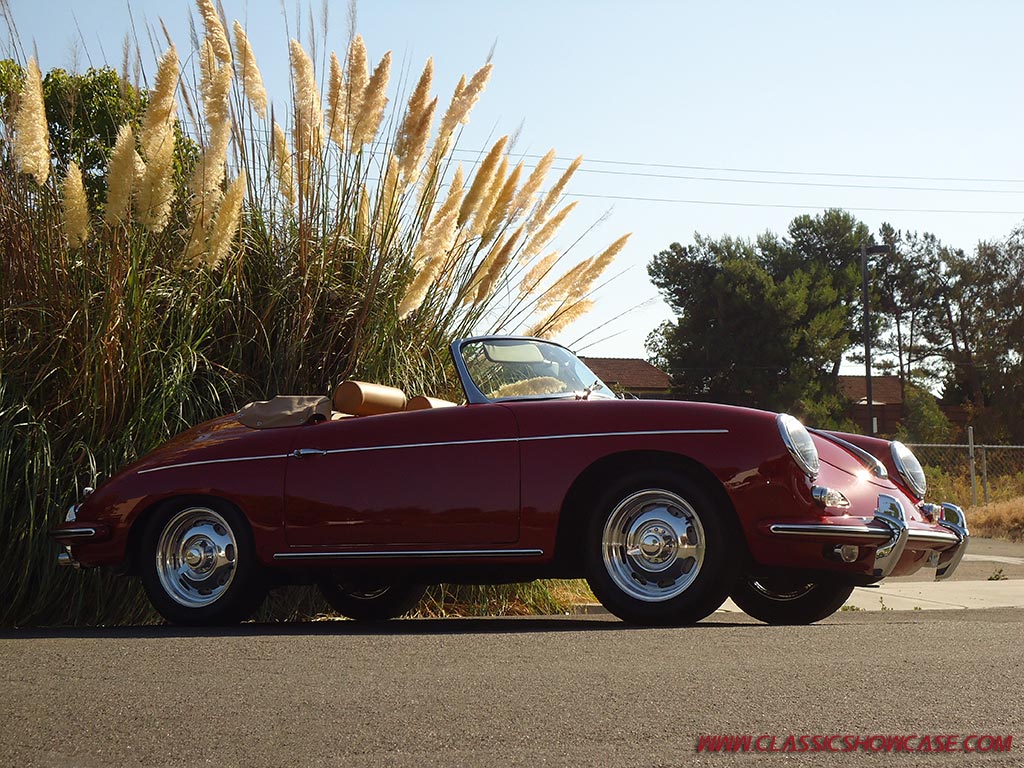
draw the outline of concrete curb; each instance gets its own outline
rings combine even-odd
[[[874,587],[860,587],[856,589],[842,610],[878,611],[947,610],[1001,608],[1024,608],[1024,579],[997,581],[901,582],[884,582]],[[604,615],[609,612],[597,602],[576,605],[571,613],[577,615]],[[727,600],[718,612],[742,612],[731,600]]]

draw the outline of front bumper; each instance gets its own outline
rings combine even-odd
[[[963,510],[952,504],[942,504],[937,510],[932,524],[910,519],[901,501],[887,494],[880,494],[874,516],[870,518],[847,517],[829,518],[813,523],[782,522],[767,525],[770,535],[782,537],[799,537],[804,540],[832,545],[837,553],[845,545],[874,551],[869,566],[872,579],[879,580],[893,573],[902,562],[919,560],[921,553],[926,552],[928,564],[936,567],[936,580],[948,579],[959,565],[968,544],[969,534]]]
[[[75,556],[72,547],[76,544],[105,540],[109,535],[109,530],[106,525],[94,524],[77,524],[73,519],[53,529],[48,534],[62,547],[56,558],[59,566],[78,568],[82,566]]]

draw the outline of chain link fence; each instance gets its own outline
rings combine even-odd
[[[928,498],[935,501],[949,501],[964,505],[1004,501],[1024,495],[1024,445],[1002,445],[974,444],[973,429],[969,429],[967,444],[929,444],[907,443],[924,467],[928,481]]]

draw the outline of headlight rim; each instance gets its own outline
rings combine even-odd
[[[788,451],[803,473],[812,481],[816,479],[820,471],[820,460],[811,434],[798,418],[786,413],[779,413],[776,418],[777,428]],[[806,436],[807,442],[813,452],[813,463],[809,463],[801,453],[794,438],[792,430],[794,426]]]
[[[924,499],[927,489],[927,478],[924,471],[923,466],[912,450],[906,444],[894,439],[890,444],[890,453],[900,478],[919,499]],[[904,456],[911,458],[920,472],[920,481],[913,476],[913,467],[908,467]]]

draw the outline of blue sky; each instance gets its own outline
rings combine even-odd
[[[636,233],[617,264],[623,274],[597,295],[597,308],[562,336],[567,343],[594,329],[578,347],[592,355],[643,356],[645,335],[670,314],[646,278],[650,257],[673,242],[690,243],[693,233],[753,237],[766,230],[783,231],[793,216],[834,206],[851,210],[874,230],[885,220],[902,229],[933,232],[949,244],[970,250],[978,240],[1003,238],[1024,219],[1024,151],[1021,147],[1024,50],[1018,39],[1024,24],[1024,2],[616,2],[571,0],[505,2],[362,0],[356,23],[374,61],[388,49],[395,56],[394,73],[407,68],[415,78],[428,55],[435,59],[435,90],[445,103],[460,75],[477,70],[494,44],[495,73],[459,145],[466,150],[480,149],[523,124],[516,151],[539,154],[554,146],[560,157],[587,157],[569,191],[585,196],[562,234],[565,245],[611,208],[611,215],[577,246],[580,257],[590,255],[627,230]],[[121,62],[121,41],[130,24],[125,0],[10,0],[21,39],[36,45],[43,68]],[[246,25],[273,98],[281,105],[287,92],[285,16],[278,1],[222,0],[226,15]],[[131,2],[144,55],[152,51],[144,30],[163,19],[182,51],[189,46],[189,2]],[[348,3],[329,2],[328,47],[346,49]],[[308,42],[307,4],[297,26],[295,2],[287,2],[289,30]],[[610,319],[637,304],[646,305],[618,320]],[[653,198],[689,202],[657,202],[614,198]]]

